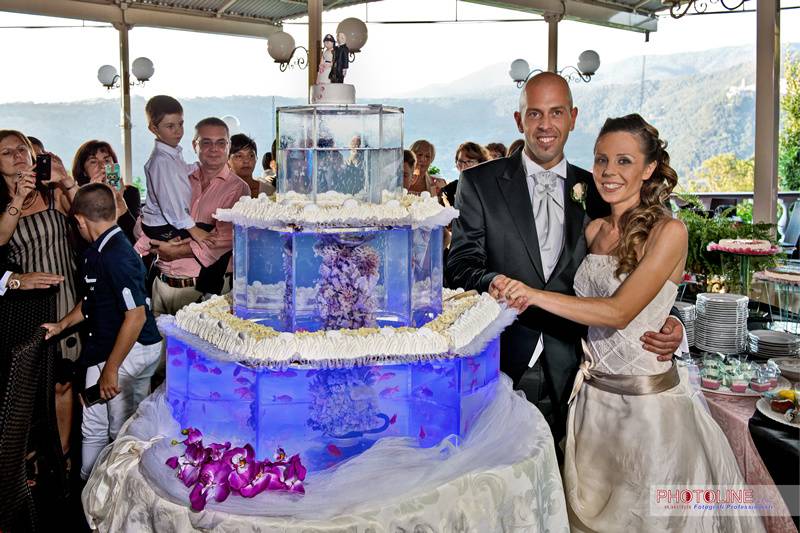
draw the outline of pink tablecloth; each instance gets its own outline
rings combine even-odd
[[[756,409],[757,397],[747,397],[729,396],[713,393],[703,392],[711,413],[725,434],[737,459],[739,467],[747,483],[753,485],[774,485],[773,480],[762,460],[750,435],[748,423]],[[771,500],[780,502],[783,507],[783,516],[766,516],[762,518],[769,533],[789,533],[798,532],[785,506],[776,489],[775,496]]]

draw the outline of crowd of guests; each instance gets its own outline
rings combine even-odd
[[[9,379],[9,362],[16,345],[44,326],[49,354],[57,361],[53,387],[55,414],[64,467],[78,488],[87,479],[102,449],[116,437],[123,423],[164,375],[163,344],[153,317],[177,312],[183,306],[232,289],[232,225],[213,218],[217,209],[230,207],[242,196],[272,195],[276,190],[275,142],[259,161],[257,142],[243,133],[231,136],[226,122],[213,116],[197,122],[191,142],[198,161],[187,162],[180,146],[184,133],[184,113],[179,101],[163,94],[149,100],[145,109],[149,131],[154,135],[154,149],[143,168],[148,192],[143,202],[137,188],[118,179],[118,157],[108,141],[94,139],[84,142],[75,153],[70,170],[36,138],[14,130],[0,130],[0,316],[0,332],[5,340],[0,357],[0,384]],[[446,205],[454,203],[457,181],[448,182],[428,172],[437,152],[430,142],[419,139],[403,155],[403,186],[414,195],[427,191]],[[454,154],[459,172],[510,152],[499,142],[485,146],[466,141]],[[30,445],[30,485],[36,486],[38,472],[36,445]],[[50,176],[37,174],[37,156],[50,156]]]
[[[275,162],[271,152],[259,160],[256,142],[244,134],[231,135],[225,122],[212,116],[196,123],[192,143],[198,161],[186,162],[179,146],[185,132],[182,104],[168,96],[155,96],[146,105],[148,128],[155,138],[153,151],[144,167],[148,193],[143,203],[138,189],[119,180],[118,158],[109,142],[93,139],[81,144],[74,156],[70,170],[36,138],[14,130],[0,130],[0,336],[0,384],[5,388],[14,371],[11,362],[18,347],[44,328],[46,356],[56,361],[52,390],[61,460],[43,467],[41,445],[30,437],[28,460],[28,483],[34,493],[57,477],[71,480],[58,495],[76,497],[101,452],[163,374],[163,344],[153,318],[162,313],[174,313],[184,305],[231,289],[232,226],[212,218],[218,208],[229,208],[241,197],[275,193]],[[50,160],[49,176],[44,172],[43,157]],[[254,178],[259,161],[266,171]]]

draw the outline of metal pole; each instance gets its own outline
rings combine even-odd
[[[115,28],[119,31],[120,65],[121,121],[123,153],[124,164],[122,166],[122,178],[125,184],[131,184],[133,180],[132,166],[131,115],[130,93],[129,46],[128,32],[131,26],[124,24],[115,24]]]
[[[308,0],[308,16],[309,20],[308,27],[309,60],[308,67],[308,95],[310,103],[311,91],[311,86],[315,85],[320,58],[320,53],[322,46],[321,38],[322,40],[322,22],[323,0]]]
[[[755,113],[756,117],[753,222],[777,223],[778,159],[779,100],[780,94],[779,79],[780,69],[780,0],[759,0],[757,4],[757,48]]]
[[[547,70],[551,72],[558,72],[558,24],[563,17],[563,14],[545,13],[544,18],[548,25],[548,66]]]

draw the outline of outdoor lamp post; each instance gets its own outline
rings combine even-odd
[[[154,66],[152,61],[146,57],[139,57],[133,61],[131,68],[132,72],[137,80],[138,84],[142,85],[146,82],[150,80],[154,73]],[[108,89],[116,88],[120,86],[120,76],[114,66],[110,65],[103,65],[98,70],[97,77],[99,82]],[[132,81],[130,84],[135,85]]]
[[[600,58],[598,53],[593,50],[586,50],[579,55],[577,66],[567,66],[555,72],[563,77],[568,81],[574,81],[581,80],[585,82],[589,82],[599,68],[600,64]],[[544,72],[542,69],[535,69],[531,70],[527,61],[523,59],[516,59],[511,63],[509,75],[520,89],[533,74]]]

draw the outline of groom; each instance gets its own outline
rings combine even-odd
[[[488,292],[496,276],[502,274],[536,288],[573,295],[573,278],[588,250],[583,231],[587,220],[608,215],[610,210],[597,191],[591,173],[568,163],[562,152],[579,110],[573,106],[571,91],[562,76],[547,72],[532,77],[521,92],[519,110],[514,115],[519,131],[524,134],[524,148],[508,157],[490,161],[461,173],[455,206],[461,213],[453,225],[452,241],[447,262],[448,280],[452,286]],[[536,308],[529,308],[501,336],[501,368],[548,419],[556,444],[564,437],[569,393],[581,358],[581,339],[586,333],[585,327]],[[645,348],[667,361],[684,338],[681,322],[671,316],[660,332],[649,332],[641,339]],[[537,357],[534,366],[528,365]]]

